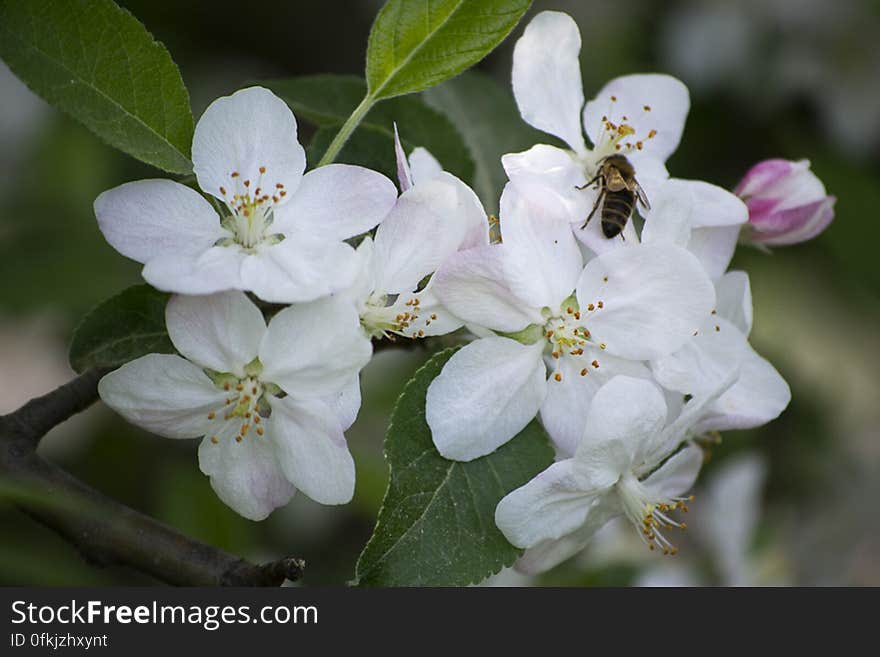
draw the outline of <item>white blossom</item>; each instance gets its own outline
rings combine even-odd
[[[356,376],[372,355],[369,342],[364,339],[356,312],[344,299],[330,298],[287,308],[277,313],[267,326],[259,309],[242,292],[225,292],[207,296],[174,296],[166,308],[167,330],[179,355],[149,354],[128,363],[101,379],[98,392],[105,403],[131,422],[158,435],[173,438],[203,438],[199,450],[199,464],[220,498],[243,516],[258,521],[288,501],[297,487],[317,502],[341,505],[352,498],[355,470],[343,433],[356,417],[361,399]]]
[[[504,155],[502,162],[511,181],[542,186],[557,196],[564,204],[578,238],[596,252],[602,252],[623,240],[609,240],[602,235],[598,221],[590,222],[584,231],[580,228],[598,198],[595,188],[576,189],[595,177],[602,159],[613,154],[624,154],[634,166],[637,179],[651,202],[655,191],[668,176],[664,162],[675,150],[681,138],[690,103],[688,91],[681,82],[667,75],[655,74],[629,75],[611,80],[585,105],[579,60],[581,41],[577,25],[567,14],[545,10],[534,17],[515,46],[512,77],[514,94],[522,116],[527,123],[564,141],[570,149],[539,144],[524,152]],[[631,221],[621,235],[628,241],[636,238]],[[589,138],[593,147],[587,147],[583,134]]]
[[[595,533],[612,518],[621,515],[628,519],[651,550],[658,549],[666,555],[677,551],[669,534],[669,530],[684,529],[686,525],[671,514],[677,510],[686,511],[690,498],[683,495],[692,487],[703,461],[702,450],[691,442],[679,447],[688,437],[706,402],[712,398],[692,399],[679,410],[669,408],[659,388],[650,381],[617,375],[596,393],[582,436],[574,456],[556,462],[529,482],[503,498],[496,509],[496,523],[511,543],[527,550],[516,567],[528,573],[542,572],[569,558],[585,547]],[[726,380],[715,394],[730,384]]]
[[[192,146],[195,177],[203,191],[216,199],[224,209],[220,215],[202,195],[187,186],[168,180],[147,180],[127,183],[101,194],[94,203],[98,223],[108,242],[124,255],[144,264],[144,280],[162,290],[186,294],[207,294],[227,290],[251,291],[264,300],[287,303],[314,300],[351,285],[358,268],[354,251],[344,240],[368,231],[379,223],[395,203],[396,194],[393,183],[382,174],[360,167],[333,163],[303,175],[306,154],[297,140],[296,120],[287,105],[265,88],[253,87],[213,101],[197,124]]]
[[[432,279],[422,286],[423,281],[434,274],[452,254],[459,250],[489,244],[489,228],[486,214],[475,193],[462,181],[445,171],[427,150],[418,147],[407,160],[395,129],[395,147],[402,193],[391,211],[378,227],[374,239],[366,237],[358,247],[360,266],[354,285],[344,293],[355,301],[368,336],[377,337],[399,335],[410,338],[418,338],[448,333],[460,327],[463,323],[441,304],[434,293]]]
[[[686,342],[715,305],[714,291],[695,256],[676,246],[633,245],[606,253],[583,266],[582,256],[566,221],[549,210],[553,199],[537,201],[510,183],[501,197],[502,244],[461,251],[452,256],[436,277],[435,292],[445,307],[466,323],[487,329],[484,336],[455,353],[428,389],[426,415],[437,450],[449,459],[470,460],[489,453],[517,434],[547,402],[551,412],[541,414],[556,443],[571,448],[577,441],[577,420],[554,422],[553,417],[571,412],[577,419],[602,377],[617,373],[647,373],[640,364],[624,362],[657,359],[678,349]],[[596,385],[578,382],[596,376]]]
[[[752,325],[752,303],[748,276],[745,272],[733,271],[726,274],[716,282],[717,309],[707,316],[695,336],[678,350],[651,363],[651,369],[657,381],[666,389],[692,395],[702,395],[712,392],[727,375],[731,363],[740,362],[739,373],[733,384],[707,407],[695,430],[700,432],[755,428],[775,419],[788,406],[791,396],[788,384],[770,363],[756,352],[747,342]]]

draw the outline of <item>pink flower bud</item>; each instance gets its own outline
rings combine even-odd
[[[834,218],[835,197],[827,195],[823,184],[810,169],[808,160],[803,160],[795,162],[781,159],[769,159],[754,165],[746,174],[734,191],[747,205],[749,212],[749,228],[745,229],[743,236],[746,241],[767,246],[795,244],[811,239],[823,231]]]

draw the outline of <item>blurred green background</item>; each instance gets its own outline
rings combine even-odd
[[[731,189],[752,163],[768,157],[806,158],[837,200],[835,223],[815,242],[764,254],[741,249],[733,265],[751,274],[756,320],[751,342],[791,383],[793,403],[779,420],[757,431],[725,433],[700,481],[711,481],[717,469],[747,450],[765,462],[768,474],[758,503],[758,529],[749,539],[748,556],[764,555],[755,583],[880,585],[880,293],[880,271],[875,254],[880,225],[872,212],[880,206],[880,63],[880,16],[876,2],[851,0],[549,2],[538,0],[531,12],[554,8],[570,12],[581,27],[584,45],[581,58],[587,98],[612,76],[641,71],[664,71],[680,77],[691,88],[692,108],[681,147],[667,165],[674,176],[704,179]],[[122,258],[102,240],[91,207],[99,192],[126,181],[162,175],[107,147],[79,124],[41,103],[0,64],[0,307],[0,411],[5,412],[71,378],[65,352],[73,326],[93,305],[138,280],[139,265]],[[51,432],[39,450],[96,488],[191,535],[258,561],[292,553],[308,560],[305,585],[343,584],[352,577],[356,557],[371,531],[387,479],[380,446],[394,399],[428,352],[417,350],[379,353],[363,374],[364,407],[348,438],[359,469],[355,501],[346,507],[322,507],[301,496],[259,525],[240,518],[217,499],[196,465],[196,442],[167,441],[135,430],[99,405]],[[122,1],[169,49],[189,87],[196,118],[212,99],[257,79],[324,72],[362,73],[367,34],[380,1],[273,2],[250,0],[245,16],[240,2],[223,1],[174,3]],[[142,584],[149,579],[125,569],[94,569],[68,545],[0,499],[0,584]],[[623,584],[639,582],[661,559],[632,548],[626,536],[598,540],[592,551],[536,581],[503,574],[496,583]],[[721,583],[711,548],[686,539],[674,565],[709,583]],[[525,23],[479,67],[508,86],[513,42]]]

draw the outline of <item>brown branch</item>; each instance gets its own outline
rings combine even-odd
[[[25,513],[56,532],[79,549],[87,560],[101,566],[117,564],[130,566],[169,584],[194,586],[202,585],[277,586],[288,580],[301,578],[305,564],[303,560],[291,557],[261,565],[254,564],[234,555],[186,536],[158,521],[105,496],[41,457],[35,451],[40,439],[48,430],[91,405],[97,398],[97,383],[104,371],[91,369],[70,382],[43,396],[32,400],[13,413],[0,417],[0,479],[25,492],[14,501]]]

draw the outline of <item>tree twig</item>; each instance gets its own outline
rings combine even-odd
[[[40,439],[48,430],[91,405],[97,398],[97,382],[105,371],[89,370],[70,382],[43,396],[32,400],[13,413],[0,417],[0,478],[29,493],[16,500],[16,504],[31,517],[52,529],[79,549],[86,559],[98,565],[122,564],[132,567],[169,584],[194,586],[202,585],[275,586],[301,577],[305,565],[303,560],[291,557],[260,565],[251,563],[239,557],[181,534],[169,526],[103,495],[40,456],[35,451]]]

